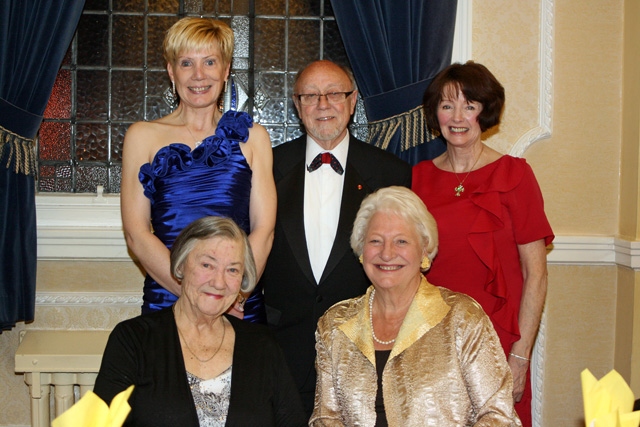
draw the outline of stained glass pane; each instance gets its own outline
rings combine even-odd
[[[314,60],[320,59],[320,21],[312,20],[292,20],[289,24],[289,32],[288,36],[289,42],[289,69],[297,71],[305,65]]]
[[[44,113],[44,118],[50,118],[63,119],[70,118],[71,114],[71,71],[67,70],[61,70],[58,74],[48,103]]]
[[[113,11],[120,11],[133,12],[137,11],[144,10],[144,0],[113,0]]]
[[[77,32],[78,52],[78,58],[77,62],[79,66],[107,66],[109,54],[108,44],[109,28],[109,20],[108,16],[100,15],[82,15],[79,23]]]
[[[324,58],[347,66],[349,63],[345,48],[338,29],[337,23],[334,21],[324,21],[324,47],[323,54]]]
[[[249,36],[250,26],[250,21],[248,17],[234,17],[231,21],[230,25],[234,32],[235,39],[234,46],[234,57],[248,58],[250,49],[250,40]],[[234,60],[234,67],[237,68],[237,66]]]
[[[112,60],[114,66],[141,67],[144,59],[144,18],[141,16],[113,16],[113,30],[112,43],[113,47]]]
[[[254,59],[254,65],[257,70],[284,70],[285,58],[285,50],[282,48],[285,44],[285,24],[284,20],[267,19],[258,19],[257,17],[255,27],[255,35],[254,44],[255,48]]]
[[[78,70],[77,74],[78,78],[77,89],[77,115],[78,119],[107,119],[108,97],[108,75],[107,71],[88,70]]]
[[[71,123],[43,122],[38,133],[38,155],[41,160],[69,160],[70,156]]]
[[[320,16],[320,4],[323,0],[302,0],[298,1],[289,1],[289,16]],[[330,0],[326,0],[327,2]]]
[[[84,161],[108,161],[108,129],[107,125],[99,124],[78,124],[76,128],[76,159],[81,162]]]
[[[289,141],[299,137],[299,136],[303,135],[303,130],[299,127],[287,127],[287,129],[285,141]]]
[[[108,188],[107,181],[108,175],[106,166],[78,166],[76,169],[76,192],[96,192],[97,185],[101,185],[105,188]]]
[[[269,133],[272,145],[272,146],[276,146],[281,144],[285,142],[284,135],[284,127],[282,126],[271,126],[267,125],[265,127]]]
[[[341,63],[348,63],[329,0],[87,0],[76,36],[67,53],[52,92],[39,135],[38,147],[39,175],[38,190],[45,192],[95,192],[96,185],[103,185],[106,192],[119,192],[123,142],[125,133],[131,124],[140,120],[155,120],[172,112],[163,95],[170,84],[163,57],[162,44],[166,30],[179,19],[178,13],[215,17],[229,23],[234,31],[236,43],[232,65],[232,74],[236,82],[238,110],[252,112],[255,121],[265,125],[275,146],[302,135],[302,130],[292,99],[293,81],[298,70],[312,60],[326,58]],[[363,105],[359,100],[352,130],[363,139],[367,137],[366,117]]]
[[[159,68],[165,68],[165,63],[163,57],[163,42],[166,32],[179,18],[172,16],[150,16],[148,19],[148,27],[147,58],[148,67]]]
[[[122,162],[122,150],[124,139],[125,133],[129,126],[128,124],[121,124],[117,125],[113,125],[111,129],[111,162]]]
[[[286,12],[286,0],[259,0],[255,2],[256,15],[284,15]]]
[[[138,121],[143,119],[144,113],[143,109],[144,97],[144,73],[141,71],[113,71],[111,85],[111,116],[112,120],[117,120]]]
[[[104,188],[106,192],[115,193],[119,193],[121,184],[121,166],[113,166],[109,168],[109,186]]]
[[[180,0],[148,0],[149,6],[149,12],[160,12],[176,14],[180,11]]]
[[[93,10],[102,11],[108,8],[109,0],[86,0],[85,5],[85,7],[84,11],[91,11]]]

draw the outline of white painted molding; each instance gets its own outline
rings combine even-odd
[[[119,196],[106,196],[104,201],[96,202],[95,195],[49,195],[36,197],[37,210],[38,259],[44,260],[67,259],[124,260],[130,258],[123,235],[120,215]],[[616,264],[640,270],[640,242],[609,236],[557,236],[549,250],[547,258],[550,264],[572,264],[576,265],[587,264]]]
[[[557,236],[548,252],[547,259],[549,264],[615,264],[617,259],[616,252],[616,248],[613,237],[585,236]]]
[[[108,292],[37,292],[36,299],[36,305],[41,306],[55,306],[72,305],[70,306],[116,305],[135,306],[140,307],[142,304],[142,287],[140,292],[120,292],[116,293]]]
[[[48,260],[61,259],[105,259],[114,260],[130,258],[124,237],[120,213],[120,200],[119,195],[98,196],[90,194],[75,195],[65,194],[36,195],[37,223],[38,259]]]
[[[454,37],[452,55],[452,63],[463,63],[472,58],[472,0],[458,0],[455,25]]]
[[[521,157],[528,148],[537,141],[551,137],[552,129],[553,99],[553,65],[554,43],[554,23],[555,15],[554,0],[541,0],[539,52],[540,62],[539,76],[538,125],[528,131],[518,139],[511,149],[509,154],[516,157]]]
[[[640,241],[631,241],[618,238],[614,238],[615,256],[615,264],[626,266],[638,270],[640,269]]]

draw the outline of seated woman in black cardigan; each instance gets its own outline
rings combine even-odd
[[[256,268],[246,235],[232,220],[219,217],[204,217],[187,226],[176,240],[171,250],[171,272],[182,285],[182,293],[173,307],[124,321],[117,325],[110,336],[93,391],[107,403],[133,383],[135,387],[129,401],[132,408],[124,426],[304,426],[306,422],[300,399],[281,351],[265,326],[249,323],[224,314],[236,300],[240,291],[250,292],[256,284]]]

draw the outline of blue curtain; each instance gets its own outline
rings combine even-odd
[[[34,320],[37,252],[35,202],[35,179],[36,171],[34,142],[59,68],[73,36],[86,0],[0,0],[0,331],[10,329],[19,321],[30,321]]]
[[[445,150],[445,142],[432,134],[426,126],[421,106],[424,92],[434,76],[451,62],[457,0],[331,0],[333,10],[360,93],[363,98],[369,122],[369,142],[395,154],[412,164],[435,157]]]

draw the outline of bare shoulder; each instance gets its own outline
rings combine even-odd
[[[270,137],[266,129],[260,124],[255,123],[249,130],[249,136],[246,142],[242,144],[243,152],[246,151],[257,153],[263,153],[266,151],[271,152],[271,142]]]
[[[246,143],[261,144],[266,144],[270,147],[271,146],[270,141],[270,137],[265,127],[258,123],[254,123],[252,127],[249,130],[249,137]]]
[[[181,140],[181,136],[175,124],[161,120],[147,122],[147,121],[136,122],[129,127],[125,135],[124,144],[124,149],[125,153],[137,153],[146,158],[150,158],[162,147]]]

